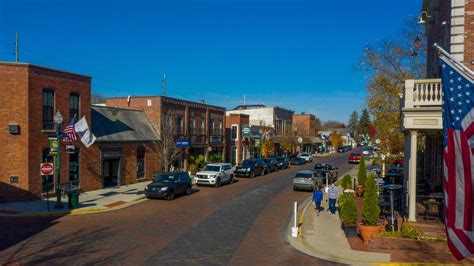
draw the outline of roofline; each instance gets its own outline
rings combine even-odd
[[[267,108],[276,109],[281,109],[287,111],[294,112],[292,113],[296,112],[293,110],[278,106],[264,106],[251,108],[239,109],[235,109],[239,106],[235,107],[234,109],[228,110],[226,111],[240,111],[244,110],[261,109]]]
[[[203,103],[191,101],[177,98],[165,96],[156,95],[152,96],[135,96],[131,95],[131,98],[161,98],[179,101],[185,102],[191,104],[195,104],[203,106],[207,106],[216,108],[221,109],[226,112],[226,108],[221,106],[206,104],[207,103],[201,104]],[[127,99],[128,97],[128,96],[126,97],[107,97],[107,99]]]
[[[133,111],[145,113],[143,110],[133,109],[122,108],[118,107],[104,106],[91,105],[91,108],[102,108],[115,109],[127,111]]]
[[[85,75],[67,71],[57,69],[49,67],[42,66],[24,62],[12,62],[0,61],[0,65],[12,66],[23,67],[32,67],[49,70],[51,71],[60,72],[72,75],[84,77],[92,79],[92,76]]]

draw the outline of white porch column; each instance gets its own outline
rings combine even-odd
[[[404,210],[404,213],[407,214],[408,208],[408,196],[409,186],[408,182],[409,178],[408,179],[409,173],[408,166],[410,158],[410,132],[406,130],[404,132],[404,163],[403,167],[404,169],[403,173],[404,173],[402,186],[403,184],[403,195],[402,202]]]
[[[416,222],[416,187],[417,189],[416,182],[416,177],[417,161],[416,163],[417,155],[417,130],[410,130],[410,145],[409,143],[410,151],[410,157],[408,163],[408,167],[409,175],[408,173],[409,185],[408,187],[409,191],[409,210],[408,221]]]

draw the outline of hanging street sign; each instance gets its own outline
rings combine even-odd
[[[54,168],[53,163],[41,163],[40,166],[40,171],[41,175],[52,175],[54,170]]]
[[[181,140],[176,140],[175,143],[177,147],[187,147],[191,146],[191,141],[187,139],[179,139]]]
[[[251,131],[251,126],[247,124],[243,125],[242,126],[242,133],[243,137],[250,137]]]
[[[57,155],[58,151],[58,147],[59,147],[58,143],[58,139],[54,137],[55,138],[47,138],[49,139],[50,147],[50,155]]]

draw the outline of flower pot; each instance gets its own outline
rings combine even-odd
[[[357,237],[357,227],[354,223],[354,225],[347,225],[343,223],[342,225],[344,232],[347,238],[348,237]]]
[[[362,239],[364,243],[368,243],[368,242],[372,237],[374,235],[380,233],[382,228],[381,227],[380,225],[373,225],[375,226],[369,225],[359,224],[359,229],[361,236]]]
[[[362,197],[365,189],[365,186],[363,185],[357,185],[356,188],[356,194],[358,197]]]

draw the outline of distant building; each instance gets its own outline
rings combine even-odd
[[[249,125],[249,116],[245,114],[227,114],[226,117],[226,149],[227,157],[229,161],[233,165],[239,164],[243,160],[249,157],[249,140],[243,138],[242,130],[244,125]]]
[[[225,108],[206,104],[202,101],[201,103],[194,102],[162,96],[133,96],[131,97],[125,97],[109,98],[105,101],[107,106],[124,108],[128,109],[143,110],[148,116],[155,129],[159,134],[161,127],[175,125],[177,128],[177,139],[185,141],[189,143],[189,147],[182,147],[183,151],[182,157],[178,161],[175,167],[179,169],[189,169],[188,160],[190,155],[196,157],[200,155],[205,156],[206,162],[211,158],[218,158],[217,160],[222,161],[226,161],[224,130],[226,123],[226,113]]]
[[[302,142],[298,144],[300,153],[314,153],[319,151],[319,146],[322,141],[317,135],[316,124],[316,117],[312,114],[307,114],[304,113],[300,114],[293,114],[293,129],[295,133],[296,137],[301,137]]]

